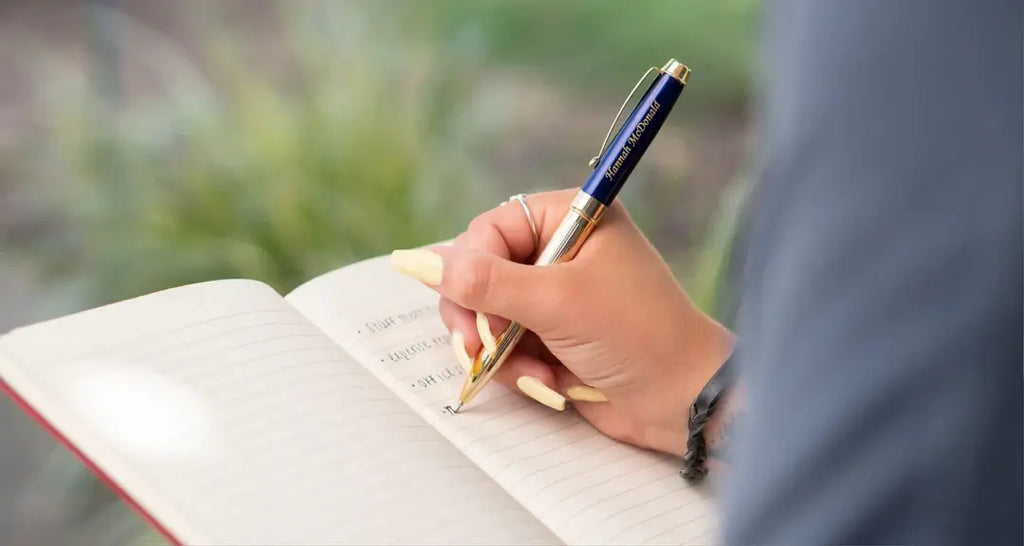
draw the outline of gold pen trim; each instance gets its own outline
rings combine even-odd
[[[690,68],[675,59],[671,59],[658,71],[667,74],[678,80],[684,85],[686,85],[691,72]]]

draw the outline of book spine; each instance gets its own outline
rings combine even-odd
[[[172,544],[176,546],[185,546],[184,542],[175,537],[166,526],[151,514],[134,499],[111,477],[72,443],[0,377],[0,391],[4,391],[18,406],[69,451],[75,456],[102,482]]]

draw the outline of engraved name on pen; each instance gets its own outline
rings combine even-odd
[[[660,103],[655,99],[645,116],[639,123],[627,140],[615,162],[606,171],[604,177],[610,181],[619,171],[626,159],[637,144],[641,136],[646,130],[654,116],[660,108]]]

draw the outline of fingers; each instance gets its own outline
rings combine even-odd
[[[442,297],[439,303],[439,313],[446,327],[454,335],[457,331],[463,338],[465,349],[470,355],[476,355],[481,350],[482,344],[477,329],[475,317],[476,313],[459,306],[449,299]]]
[[[479,215],[471,221],[465,233],[459,236],[456,241],[456,246],[466,246],[487,251],[516,262],[524,262],[541,250],[535,245],[533,232],[521,203],[513,200]],[[564,190],[531,194],[524,197],[536,223],[540,247],[550,239],[568,208],[578,189]]]
[[[540,250],[534,240],[533,232],[521,202],[512,200],[479,215],[471,221],[466,231],[456,238],[453,247],[482,251],[513,262],[529,262]],[[505,330],[511,317],[476,307],[468,307],[464,304],[456,304],[442,292],[441,316],[450,329],[458,328],[462,333],[470,350],[479,350],[479,345],[492,350],[495,337]],[[539,233],[540,245],[546,244],[550,239],[578,190],[573,188],[564,190],[532,194],[524,197],[533,216]],[[470,309],[483,312],[483,316],[476,317],[471,327],[467,320]],[[467,277],[480,278],[471,274]]]
[[[540,403],[558,411],[564,410],[566,401],[564,396],[556,390],[556,381],[552,366],[520,350],[516,350],[507,359],[495,375],[495,381],[514,389]]]
[[[494,331],[500,333],[508,324],[508,320],[500,319],[504,324],[497,327],[494,326],[496,320],[482,313],[478,313],[466,309],[445,298],[441,298],[439,305],[439,311],[443,321],[453,336],[458,333],[464,345],[466,351],[472,356],[478,354],[482,348],[490,352],[495,351],[497,342]]]
[[[492,254],[476,250],[448,247],[437,249],[444,265],[444,274],[435,289],[461,307],[519,322],[528,329],[539,333],[551,330],[553,326],[566,319],[565,314],[572,311],[561,303],[570,291],[564,275],[557,266],[537,267],[504,260]],[[489,337],[492,331],[484,321],[477,323],[477,330],[483,340]]]
[[[537,234],[536,238],[523,204],[516,200],[511,200],[474,218],[465,232],[456,238],[455,246],[484,251],[517,262],[529,262],[540,250],[539,246],[549,239],[576,190],[566,190],[523,196],[536,224]],[[508,326],[509,322],[506,318],[480,313],[476,316],[477,324],[476,330],[487,351],[493,351],[495,346],[495,334],[501,334]]]
[[[583,409],[582,406],[589,406],[607,402],[607,398],[597,389],[583,384],[577,376],[561,365],[552,365],[541,360],[526,350],[516,349],[496,373],[494,380],[527,396],[549,407],[560,410],[564,409],[566,400],[572,401],[579,411],[593,413],[595,409]],[[611,411],[607,409],[597,409],[598,412]]]
[[[465,341],[463,336],[459,330],[453,330],[451,337],[451,346],[456,359],[459,364],[467,374],[471,372],[473,367],[473,358],[466,349]]]
[[[495,336],[506,328],[509,320],[515,320],[534,332],[544,332],[561,322],[573,319],[564,316],[570,309],[562,303],[570,286],[553,268],[535,268],[518,263],[530,260],[552,236],[577,191],[573,189],[535,194],[525,197],[535,222],[539,236],[539,246],[521,202],[513,200],[477,216],[450,247],[396,251],[391,258],[396,269],[420,280],[440,293],[440,315],[453,336],[452,343],[458,362],[465,367],[483,349],[495,351]],[[517,351],[499,372],[499,381],[547,405],[561,409],[568,393],[580,402],[598,402],[604,399],[601,393],[576,381],[572,385],[559,383],[551,366],[534,356],[525,356]]]
[[[498,370],[496,380],[516,389],[522,393],[538,402],[558,411],[564,410],[566,398],[553,387],[556,382],[551,367],[538,359],[523,352],[519,351],[514,353],[506,360],[505,365]],[[452,335],[452,346],[457,362],[468,372],[473,368],[473,359],[465,349],[461,332],[455,331]]]
[[[488,352],[493,353],[497,348],[497,340],[493,332],[491,322],[487,315],[483,313],[477,312],[475,318],[477,332],[484,347]]]
[[[499,316],[522,323],[527,329],[540,333],[563,321],[572,310],[561,304],[572,287],[568,284],[557,266],[537,267],[507,261],[487,252],[450,246],[430,249],[399,250],[392,253],[392,265],[399,271],[418,279],[461,307]]]
[[[495,374],[495,381],[529,396],[555,409],[564,409],[564,396],[560,401],[535,383],[539,382],[554,393],[558,394],[554,387],[557,383],[549,365],[527,351],[529,343],[523,343],[508,358]],[[452,333],[451,345],[457,361],[468,373],[472,368],[474,357],[480,350],[479,340],[475,345],[467,343],[460,326],[449,326]],[[462,323],[466,318],[452,311],[463,310],[450,301],[442,304],[454,309],[449,309],[449,317],[457,316]]]
[[[516,385],[521,392],[539,402],[553,409],[560,411],[565,410],[565,398],[555,390],[536,377],[524,375],[517,379]]]
[[[561,392],[570,400],[577,402],[589,402],[594,403],[607,402],[608,399],[603,392],[596,388],[586,385],[574,374],[568,369],[562,366],[554,367],[557,389]]]
[[[562,366],[554,366],[552,370],[557,388],[572,404],[576,412],[606,435],[623,441],[638,442],[644,439],[638,435],[636,425],[630,418],[628,413],[608,401],[600,391],[585,385],[569,370]],[[587,393],[584,397],[580,397],[578,393]],[[595,398],[588,400],[582,398]]]

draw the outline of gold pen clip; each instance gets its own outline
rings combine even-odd
[[[614,128],[626,106],[636,91],[651,72],[659,68],[651,66],[637,82],[624,101],[612,122],[597,155],[592,158],[589,162],[590,168],[596,168],[606,150],[608,142]]]
[[[602,144],[598,154],[589,161],[590,168],[596,168],[606,150],[607,145],[614,128],[626,106],[636,91],[651,72],[656,71],[669,74],[674,78],[678,79],[685,87],[690,72],[689,68],[674,59],[670,59],[662,69],[653,66],[649,68],[637,82],[624,101],[612,122]]]

